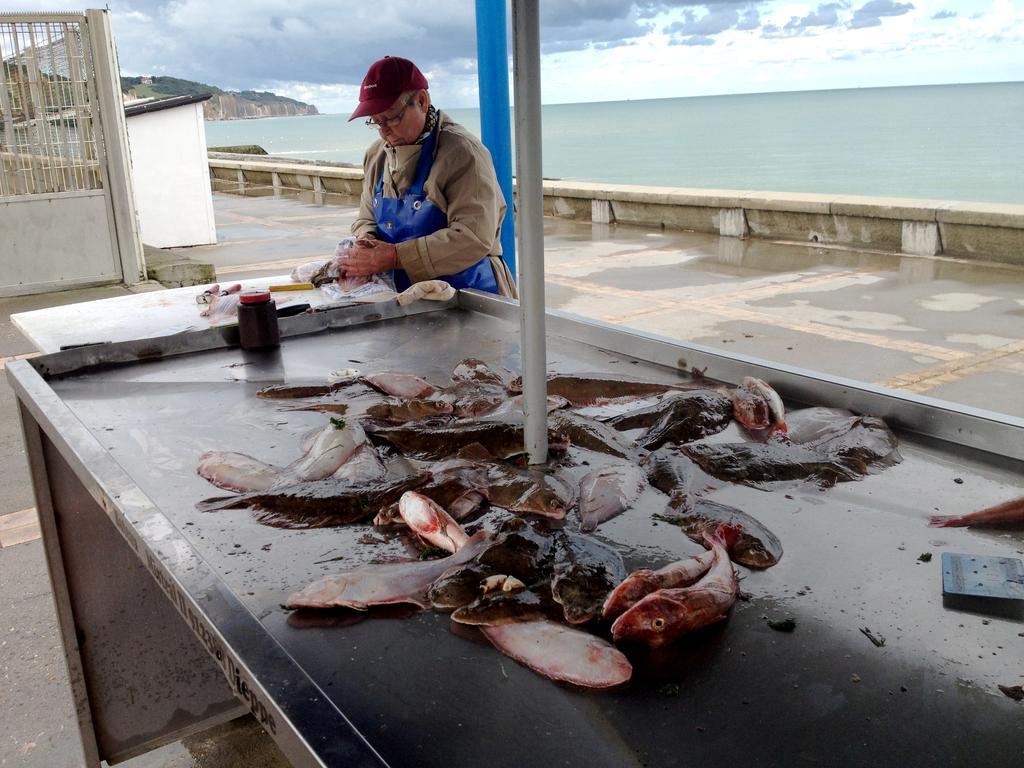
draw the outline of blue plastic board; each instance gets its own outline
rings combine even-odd
[[[951,596],[963,596],[1009,600],[1024,600],[1024,563],[1021,559],[945,552],[942,556],[943,595]]]

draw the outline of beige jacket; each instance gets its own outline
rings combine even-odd
[[[500,294],[517,298],[516,286],[501,257],[500,228],[506,207],[489,152],[477,138],[444,114],[439,114],[440,129],[432,168],[424,187],[426,198],[447,214],[449,226],[426,236],[396,244],[399,262],[413,283],[460,272],[489,255]],[[389,147],[379,138],[368,150],[364,158],[364,177],[359,214],[352,226],[354,235],[377,234],[372,197],[386,163],[383,190],[384,197],[399,198],[412,184],[422,145]]]

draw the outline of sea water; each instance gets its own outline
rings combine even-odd
[[[542,107],[544,175],[549,178],[641,185],[928,198],[942,200],[1024,203],[1024,82],[831,90],[552,105]],[[206,123],[208,146],[259,144],[272,155],[360,165],[366,148],[377,136],[359,120],[347,123],[347,114]],[[448,114],[479,136],[479,110],[451,109]]]

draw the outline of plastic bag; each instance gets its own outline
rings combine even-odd
[[[395,291],[394,283],[390,273],[381,273],[370,276],[353,276],[342,278],[334,282],[326,283],[319,286],[320,290],[332,301],[339,301],[347,299],[356,299],[377,294],[391,293]]]
[[[334,255],[331,259],[309,262],[294,268],[290,275],[292,281],[298,283],[310,283],[318,287],[325,283],[338,279],[340,275],[338,264],[348,250],[356,241],[355,237],[350,236],[344,238],[337,244]]]
[[[201,294],[205,308],[200,311],[200,316],[204,317],[212,324],[218,324],[237,319],[238,307],[240,303],[241,284],[235,284],[225,289],[221,288],[220,284],[215,284]]]

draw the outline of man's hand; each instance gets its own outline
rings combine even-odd
[[[343,258],[339,260],[339,268],[345,275],[362,276],[368,276],[396,268],[398,266],[397,251],[393,244],[362,237],[352,247],[346,250]]]

